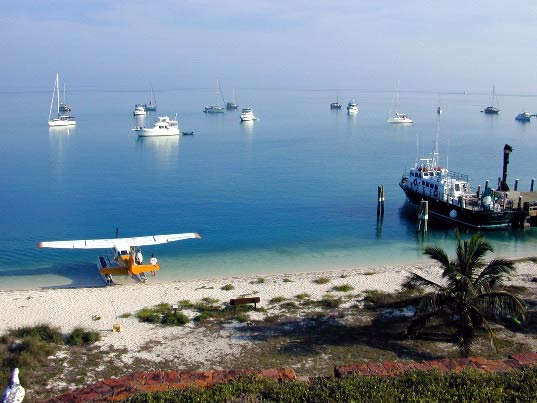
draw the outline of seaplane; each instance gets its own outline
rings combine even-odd
[[[97,239],[83,240],[54,241],[40,242],[37,247],[42,248],[81,249],[104,249],[111,248],[113,252],[112,256],[104,255],[98,256],[97,263],[98,270],[107,285],[114,285],[113,275],[118,275],[129,276],[141,282],[147,282],[147,272],[154,276],[159,269],[160,271],[160,266],[156,260],[148,264],[144,264],[137,259],[136,247],[155,245],[189,239],[202,238],[198,233],[183,233],[179,234],[153,235],[127,238]]]

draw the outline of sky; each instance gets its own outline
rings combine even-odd
[[[537,4],[536,0],[490,1],[361,0],[347,1],[296,0],[150,0],[68,0],[7,0],[2,2],[0,19],[0,52],[2,56],[0,90],[49,89],[58,70],[71,87],[124,90],[146,88],[150,80],[156,88],[213,88],[218,77],[227,87],[248,88],[340,89],[392,90],[399,79],[401,90],[488,92],[494,84],[498,93],[537,93],[537,54],[534,45],[537,40]]]

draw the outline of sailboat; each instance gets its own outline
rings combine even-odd
[[[495,99],[495,88],[493,84],[492,95],[492,99],[491,103],[492,105],[485,108],[483,111],[486,114],[498,114],[500,110],[497,106],[497,103]]]
[[[235,93],[233,88],[233,94],[232,101],[226,103],[226,109],[229,110],[234,110],[238,109],[238,105],[235,100]]]
[[[439,115],[443,113],[443,109],[442,109],[440,100],[440,96],[438,96],[438,100],[437,113]]]
[[[62,112],[69,112],[72,110],[70,106],[68,105],[66,97],[65,83],[64,82],[63,93],[63,101],[65,102],[60,102],[59,111]]]
[[[403,113],[399,113],[399,95],[398,97],[399,89],[399,82],[398,80],[397,87],[395,98],[395,113],[393,116],[389,116],[387,120],[388,123],[413,123],[413,121],[409,115]],[[391,111],[390,109],[390,113],[391,115]]]
[[[74,117],[67,115],[60,115],[60,102],[59,79],[59,74],[57,74],[53,90],[49,113],[48,125],[51,127],[55,127],[72,126],[76,125],[76,121]],[[57,118],[52,118],[52,110],[55,96],[57,103]]]
[[[151,84],[151,99],[149,103],[144,105],[146,111],[157,111],[157,107],[156,98],[155,99],[153,88]]]
[[[342,106],[339,102],[339,98],[338,93],[336,97],[336,102],[331,103],[330,106],[331,109],[338,109],[338,110],[342,108]]]
[[[208,113],[212,114],[217,113],[224,113],[225,110],[224,107],[219,106],[219,95],[221,95],[221,91],[219,90],[220,86],[219,81],[217,80],[216,103],[218,105],[214,105],[206,107],[205,106],[204,113]]]

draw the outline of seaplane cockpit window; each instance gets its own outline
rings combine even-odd
[[[455,191],[460,191],[460,185],[461,184],[457,183],[455,185]]]
[[[125,255],[129,255],[129,251],[125,250],[121,250],[123,251],[120,251],[120,255],[127,256]]]

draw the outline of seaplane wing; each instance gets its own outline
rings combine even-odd
[[[38,245],[39,248],[54,248],[77,249],[96,249],[113,248],[117,245],[140,246],[154,245],[188,239],[195,238],[202,238],[198,233],[183,233],[181,234],[153,235],[148,236],[125,238],[100,239],[88,240],[55,241],[41,242]]]

